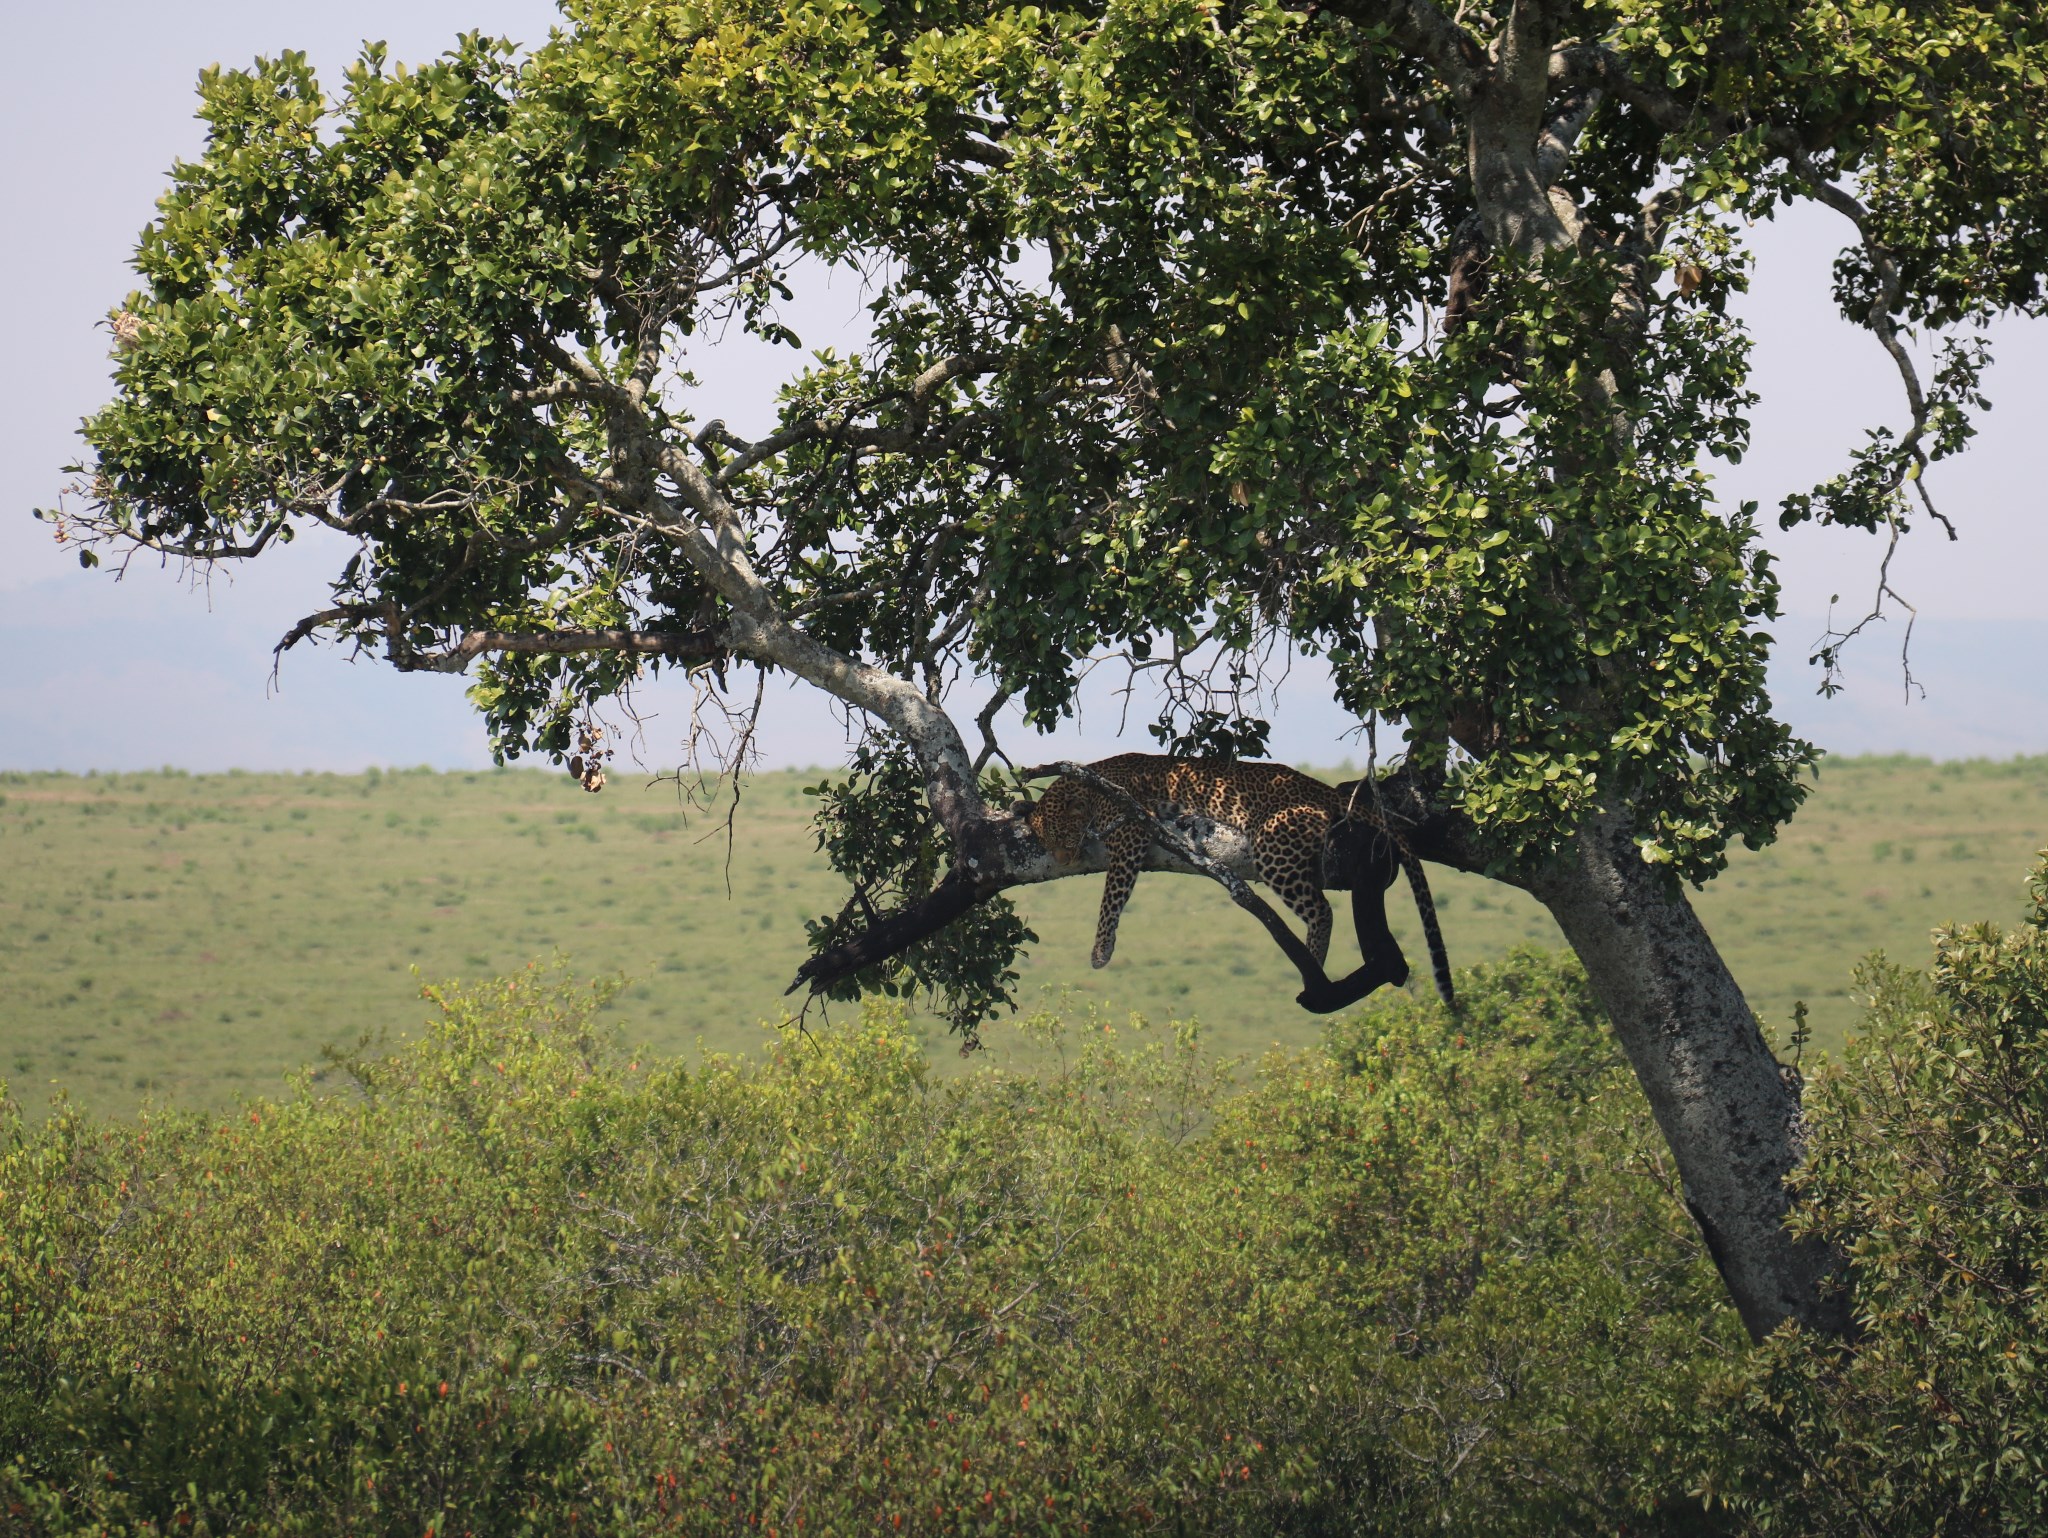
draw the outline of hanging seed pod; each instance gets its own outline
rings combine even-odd
[[[570,757],[567,763],[567,768],[572,777],[582,780],[584,773],[584,762],[580,755]]]

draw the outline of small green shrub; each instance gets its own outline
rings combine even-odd
[[[1778,1336],[1725,1387],[1725,1419],[1702,1440],[1712,1466],[1706,1482],[1742,1510],[1761,1532],[1807,1534],[2036,1534],[2048,1531],[2048,862],[2031,879],[2032,917],[2011,932],[1986,924],[1939,930],[1932,979],[1875,961],[1861,976],[1874,995],[1865,1035],[1807,1089],[1810,1147],[1801,1221],[1849,1256],[1860,1335],[1848,1344]]]

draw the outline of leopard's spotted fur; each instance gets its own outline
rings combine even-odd
[[[1349,807],[1340,791],[1280,763],[1178,759],[1126,753],[1089,766],[1095,774],[1125,790],[1155,815],[1167,819],[1192,813],[1242,831],[1251,843],[1256,874],[1306,924],[1306,944],[1320,966],[1327,962],[1333,915],[1324,891],[1324,857],[1337,823],[1360,816],[1390,841],[1412,882],[1440,988],[1449,1000],[1449,978],[1433,905],[1418,863],[1391,831],[1365,808]],[[1048,788],[1026,814],[1035,835],[1061,865],[1078,863],[1083,845],[1092,835],[1105,843],[1109,862],[1091,961],[1099,969],[1112,958],[1119,923],[1152,839],[1151,831],[1100,792],[1076,780],[1061,778]]]

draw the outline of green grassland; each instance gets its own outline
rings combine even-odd
[[[617,1005],[628,1038],[662,1050],[746,1050],[784,1010],[783,989],[805,954],[803,919],[836,908],[844,891],[812,847],[805,773],[763,774],[748,783],[728,850],[723,817],[688,808],[674,783],[619,777],[598,797],[543,771],[437,774],[421,771],[360,775],[0,774],[0,1078],[31,1103],[58,1085],[95,1110],[124,1111],[145,1099],[206,1105],[277,1087],[280,1075],[368,1032],[406,1033],[422,1014],[417,979],[500,974],[561,951],[585,974],[622,973],[632,980]],[[1780,1026],[1805,998],[1822,1044],[1837,1042],[1854,1017],[1850,971],[1873,948],[1918,963],[1935,923],[2017,916],[2030,857],[2048,842],[2048,758],[1944,764],[1896,758],[1829,761],[1813,797],[1771,850],[1738,853],[1698,903],[1758,1011]],[[1110,968],[1093,973],[1086,961],[1100,881],[1075,880],[1021,893],[1020,906],[1042,939],[1023,968],[1022,1002],[1199,1020],[1212,1048],[1231,1053],[1313,1041],[1322,1024],[1291,1003],[1298,982],[1261,930],[1206,881],[1158,875],[1140,882]],[[1533,901],[1498,884],[1432,869],[1453,964],[1467,966],[1521,942],[1558,943],[1554,924]],[[1389,903],[1423,988],[1428,975],[1414,917],[1399,886]],[[954,1057],[933,1025],[934,1055]]]

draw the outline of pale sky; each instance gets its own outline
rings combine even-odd
[[[483,763],[483,737],[455,679],[404,675],[299,648],[270,689],[270,645],[298,615],[322,604],[332,552],[313,539],[194,592],[162,572],[134,570],[118,584],[58,551],[28,510],[55,502],[79,420],[108,394],[104,315],[133,284],[124,264],[176,157],[199,151],[193,84],[201,66],[301,47],[332,82],[365,36],[387,40],[396,59],[431,57],[469,27],[534,42],[555,18],[538,0],[356,0],[342,7],[291,0],[74,0],[61,7],[16,6],[7,27],[19,68],[0,104],[8,153],[0,162],[10,232],[0,251],[16,358],[0,391],[0,768],[356,768],[368,763]],[[1931,697],[1903,706],[1894,640],[1879,636],[1851,656],[1849,696],[1820,702],[1802,660],[1832,593],[1860,603],[1876,570],[1874,541],[1835,530],[1778,535],[1790,613],[1775,691],[1795,726],[1838,751],[1915,751],[1941,757],[2048,750],[2048,538],[2037,453],[2048,392],[2048,326],[2002,326],[1989,388],[1995,407],[1967,458],[1940,468],[1931,483],[1964,538],[1952,546],[1928,530],[1911,537],[1893,577],[1921,612],[1917,661]],[[1766,505],[1836,472],[1865,425],[1903,416],[1896,378],[1873,340],[1835,318],[1826,287],[1842,228],[1816,212],[1758,233],[1759,272],[1746,311],[1757,336],[1755,444],[1745,465],[1721,475],[1727,493]],[[1305,666],[1289,680],[1273,746],[1280,757],[1329,763],[1357,750]],[[765,739],[769,764],[824,764],[838,758],[842,730],[815,694],[773,691]],[[766,402],[773,385],[758,351],[701,362],[723,400]],[[1096,690],[1082,728],[1032,753],[1108,751],[1117,717],[1107,689]],[[843,284],[808,310],[819,343],[858,302]],[[649,763],[667,763],[676,733],[655,719],[644,750]],[[1139,747],[1148,709],[1132,712]]]

